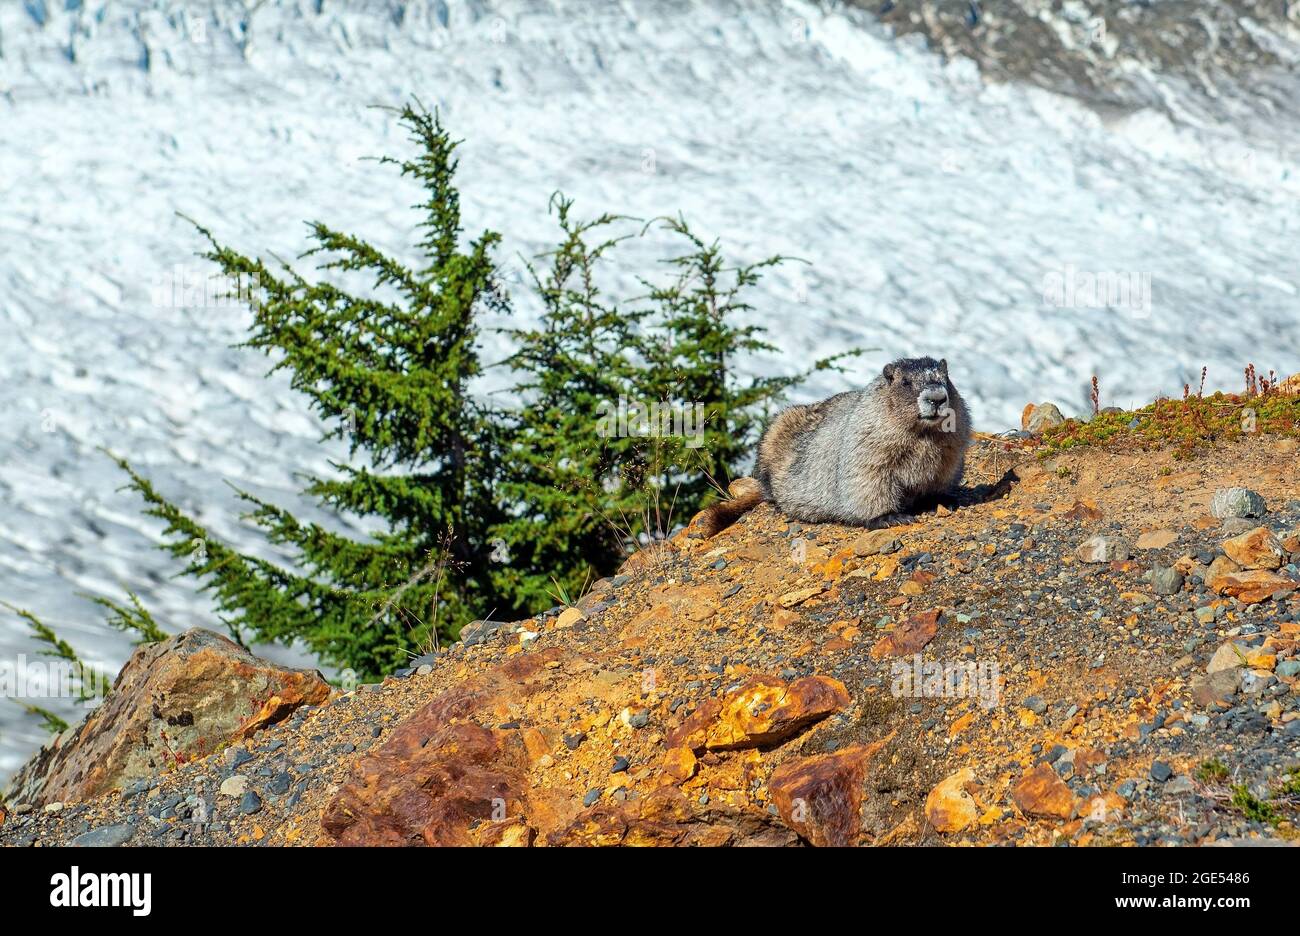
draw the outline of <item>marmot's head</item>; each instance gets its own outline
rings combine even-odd
[[[891,415],[904,425],[912,426],[922,431],[957,431],[959,400],[956,389],[949,380],[946,361],[926,357],[897,360],[885,366],[882,373],[884,384],[886,406]]]

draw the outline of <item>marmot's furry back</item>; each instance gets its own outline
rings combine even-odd
[[[730,525],[744,512],[766,499],[790,519],[809,522],[833,522],[872,528],[904,521],[903,512],[932,504],[959,485],[971,432],[969,410],[948,377],[946,361],[923,358],[897,361],[885,367],[881,375],[862,390],[843,393],[815,404],[789,407],[768,425],[759,443],[755,469],[756,486],[733,484],[733,497],[702,512],[694,522],[706,537]]]

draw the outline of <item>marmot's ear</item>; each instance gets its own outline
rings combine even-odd
[[[941,359],[939,363],[939,369],[941,373],[946,377],[948,373],[948,367],[946,359]]]
[[[891,383],[894,381],[897,375],[897,371],[892,363],[884,366],[882,373],[886,380]]]

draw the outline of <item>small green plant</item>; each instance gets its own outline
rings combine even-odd
[[[68,723],[53,712],[35,705],[18,702],[27,714],[35,716],[41,719],[42,727],[51,734],[60,734],[70,727]]]
[[[1243,783],[1232,788],[1232,805],[1243,813],[1249,820],[1265,824],[1273,825],[1277,823],[1281,817],[1270,803],[1253,795]]]
[[[108,611],[107,623],[111,627],[125,633],[133,633],[137,635],[136,644],[156,643],[167,639],[167,635],[156,622],[144,606],[136,593],[127,591],[129,606],[120,604],[102,596],[85,596]]]
[[[570,608],[587,593],[590,583],[590,578],[586,576],[578,590],[574,593],[576,597],[572,597],[568,589],[558,580],[553,579],[554,590],[549,593],[556,606],[566,608]]]
[[[1196,778],[1203,783],[1221,783],[1226,780],[1229,774],[1228,768],[1217,758],[1212,758],[1201,763],[1196,770]]]

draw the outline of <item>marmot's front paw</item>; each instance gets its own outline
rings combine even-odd
[[[911,514],[900,512],[895,512],[877,517],[867,523],[866,527],[873,530],[899,526],[906,526],[917,522],[917,518]]]

